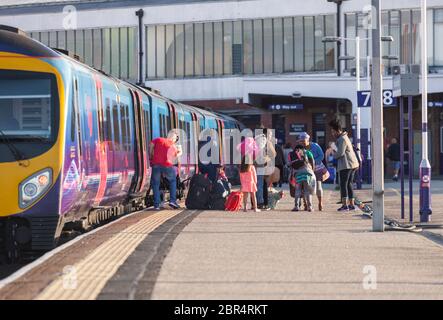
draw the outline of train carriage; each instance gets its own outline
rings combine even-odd
[[[217,140],[222,141],[221,130],[224,126],[240,127],[235,120],[169,100],[150,90],[119,80],[83,64],[59,50],[49,48],[13,28],[0,26],[0,191],[0,247],[5,250],[11,260],[16,259],[21,250],[47,250],[54,248],[63,228],[75,228],[86,229],[116,216],[147,207],[149,198],[151,169],[149,163],[148,147],[151,140],[160,136],[165,137],[170,129],[180,129],[180,143],[185,152],[178,164],[178,175],[183,181],[198,171],[198,138],[202,131],[209,128],[217,130]],[[221,155],[223,150],[223,144],[219,143]]]

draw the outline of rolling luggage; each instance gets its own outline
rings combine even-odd
[[[241,192],[232,192],[228,197],[226,201],[225,208],[226,211],[230,211],[233,212],[238,211],[241,209],[243,200],[243,193]]]
[[[187,209],[196,210],[205,210],[209,208],[209,203],[211,184],[210,180],[206,176],[202,174],[195,174],[190,181],[190,185],[187,197],[185,203]]]
[[[210,195],[209,204],[209,208],[212,210],[225,210],[225,205],[226,199],[230,192],[231,187],[229,182],[225,180],[221,179],[218,180],[212,184],[212,189]]]

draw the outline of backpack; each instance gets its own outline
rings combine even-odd
[[[226,201],[225,208],[226,211],[230,211],[235,212],[240,210],[242,206],[243,198],[243,193],[241,192],[233,192],[227,197]]]
[[[305,153],[303,151],[303,155],[300,155],[298,154],[294,151],[292,151],[289,155],[289,159],[291,163],[291,167],[295,170],[297,170],[306,165],[307,161]]]
[[[209,208],[209,202],[211,183],[209,179],[205,175],[201,174],[195,174],[190,181],[190,185],[187,197],[185,203],[187,209],[196,210],[204,210]]]
[[[229,182],[223,179],[218,180],[212,184],[212,187],[209,199],[209,206],[211,210],[225,210],[225,205],[226,199],[230,192],[231,188],[231,186]]]

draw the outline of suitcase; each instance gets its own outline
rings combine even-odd
[[[209,208],[209,203],[211,184],[210,180],[204,175],[200,174],[195,174],[190,181],[190,185],[188,193],[185,204],[187,209],[194,210],[205,210]]]
[[[221,179],[218,180],[212,184],[212,188],[209,199],[209,208],[212,210],[225,210],[225,205],[226,199],[230,192],[231,187],[229,182]]]
[[[243,193],[241,192],[232,192],[227,198],[225,205],[225,210],[228,211],[234,212],[239,211],[242,207],[243,197]]]

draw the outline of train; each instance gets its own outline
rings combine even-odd
[[[223,149],[226,144],[223,140],[222,129],[242,129],[242,124],[231,117],[180,103],[164,97],[155,90],[120,80],[84,64],[67,52],[47,46],[29,37],[19,29],[7,26],[0,26],[0,240],[0,246],[10,260],[18,259],[22,251],[48,251],[55,247],[63,230],[72,229],[85,230],[122,215],[149,207],[151,171],[148,152],[150,141],[158,137],[165,137],[171,129],[181,129],[180,144],[186,144],[188,152],[181,157],[177,168],[180,184],[198,171],[199,135],[206,129],[216,129],[221,162],[223,162]]]

